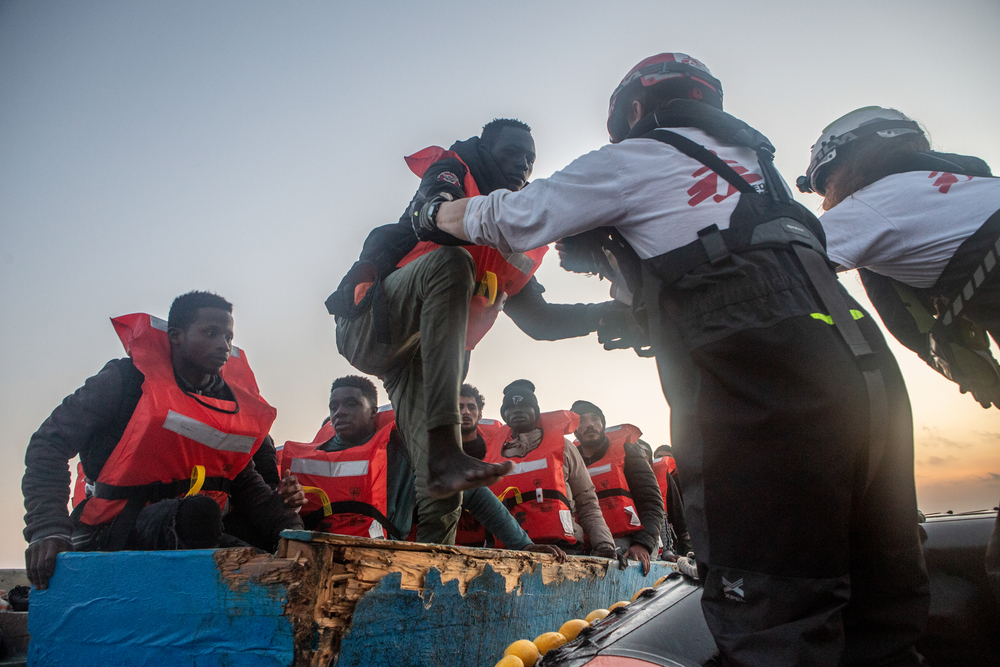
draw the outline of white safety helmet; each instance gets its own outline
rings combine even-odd
[[[814,192],[823,196],[824,190],[819,176],[837,157],[837,148],[854,140],[876,134],[884,138],[890,138],[908,134],[922,134],[923,132],[917,123],[895,109],[872,106],[858,108],[839,118],[825,128],[819,138],[811,149],[811,160],[805,175],[798,177],[796,183],[799,190],[804,193]]]

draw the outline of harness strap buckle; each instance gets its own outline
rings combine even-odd
[[[698,236],[713,267],[717,266],[731,257],[731,254],[725,242],[717,225],[713,224],[697,232]]]

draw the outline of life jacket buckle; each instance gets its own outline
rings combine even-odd
[[[713,224],[697,232],[699,238],[711,264],[714,268],[730,258],[731,254],[725,242],[717,225]]]
[[[496,273],[486,270],[483,279],[476,285],[475,296],[485,296],[489,306],[493,306],[498,295],[498,283]]]

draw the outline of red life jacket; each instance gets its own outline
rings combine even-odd
[[[84,471],[83,472],[82,462],[78,462],[77,471],[77,476],[74,485],[74,489],[72,499],[72,507],[75,509],[86,497],[86,479]]]
[[[388,510],[387,493],[387,447],[392,430],[396,427],[392,409],[381,409],[376,416],[376,432],[365,444],[339,451],[323,451],[317,448],[335,436],[335,430],[329,422],[324,425],[310,443],[286,442],[282,453],[283,462],[305,487],[307,502],[300,512],[304,519],[319,519],[317,531],[345,535],[382,539],[395,530],[386,516]]]
[[[269,431],[277,411],[264,401],[242,350],[234,346],[230,357],[220,373],[234,396],[236,402],[219,400],[187,393],[178,386],[170,359],[170,346],[164,320],[139,313],[112,319],[118,335],[136,367],[144,376],[141,396],[124,434],[98,475],[92,497],[88,499],[80,518],[82,524],[97,526],[113,521],[129,505],[128,520],[119,521],[123,530],[134,524],[135,515],[146,503],[198,493],[212,497],[225,511],[231,481],[245,468]],[[123,548],[125,535],[115,529],[119,537],[111,540],[112,548]]]
[[[463,508],[459,520],[456,535],[455,544],[461,546],[483,547],[486,539],[486,530],[472,514]],[[478,428],[479,434],[487,444],[498,430],[504,426],[499,420],[481,419]]]
[[[654,458],[651,466],[658,483],[664,502],[664,506],[666,509],[668,495],[669,485],[671,481],[671,475],[676,469],[676,464],[672,456],[664,456],[659,458]]]
[[[467,350],[472,350],[494,324],[507,298],[520,292],[539,267],[549,247],[545,246],[523,253],[517,253],[506,258],[497,250],[484,246],[469,245],[463,247],[471,254],[476,266],[476,287],[471,302],[467,330]],[[408,166],[420,178],[433,163],[445,158],[462,159],[455,153],[433,145],[405,158]],[[437,243],[419,242],[396,266],[401,267],[440,247]],[[467,196],[472,197],[480,194],[471,172],[467,171],[463,184]]]
[[[573,518],[567,494],[563,465],[566,444],[564,436],[573,433],[579,422],[579,416],[569,411],[556,411],[541,414],[536,425],[544,430],[540,445],[522,458],[507,458],[502,455],[502,447],[512,434],[507,425],[498,430],[487,445],[486,461],[495,463],[511,460],[516,464],[514,470],[490,488],[501,500],[535,544],[559,541],[576,543]]]
[[[625,451],[624,446],[626,442],[635,443],[643,433],[630,423],[606,428],[605,434],[610,442],[605,455],[598,461],[587,468],[592,479],[603,515],[609,529],[614,537],[624,537],[640,530],[642,526],[636,510],[624,472]],[[581,444],[577,440],[574,444],[579,448]]]

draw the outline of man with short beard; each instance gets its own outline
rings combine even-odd
[[[664,519],[664,504],[657,481],[641,447],[636,441],[640,432],[629,424],[621,425],[609,438],[604,414],[599,407],[589,401],[577,400],[570,409],[581,418],[575,432],[577,447],[595,485],[602,510],[617,547],[625,551],[625,558],[640,561],[645,575],[649,573],[651,556],[656,556],[660,532]],[[631,434],[626,433],[626,427],[633,429]]]

